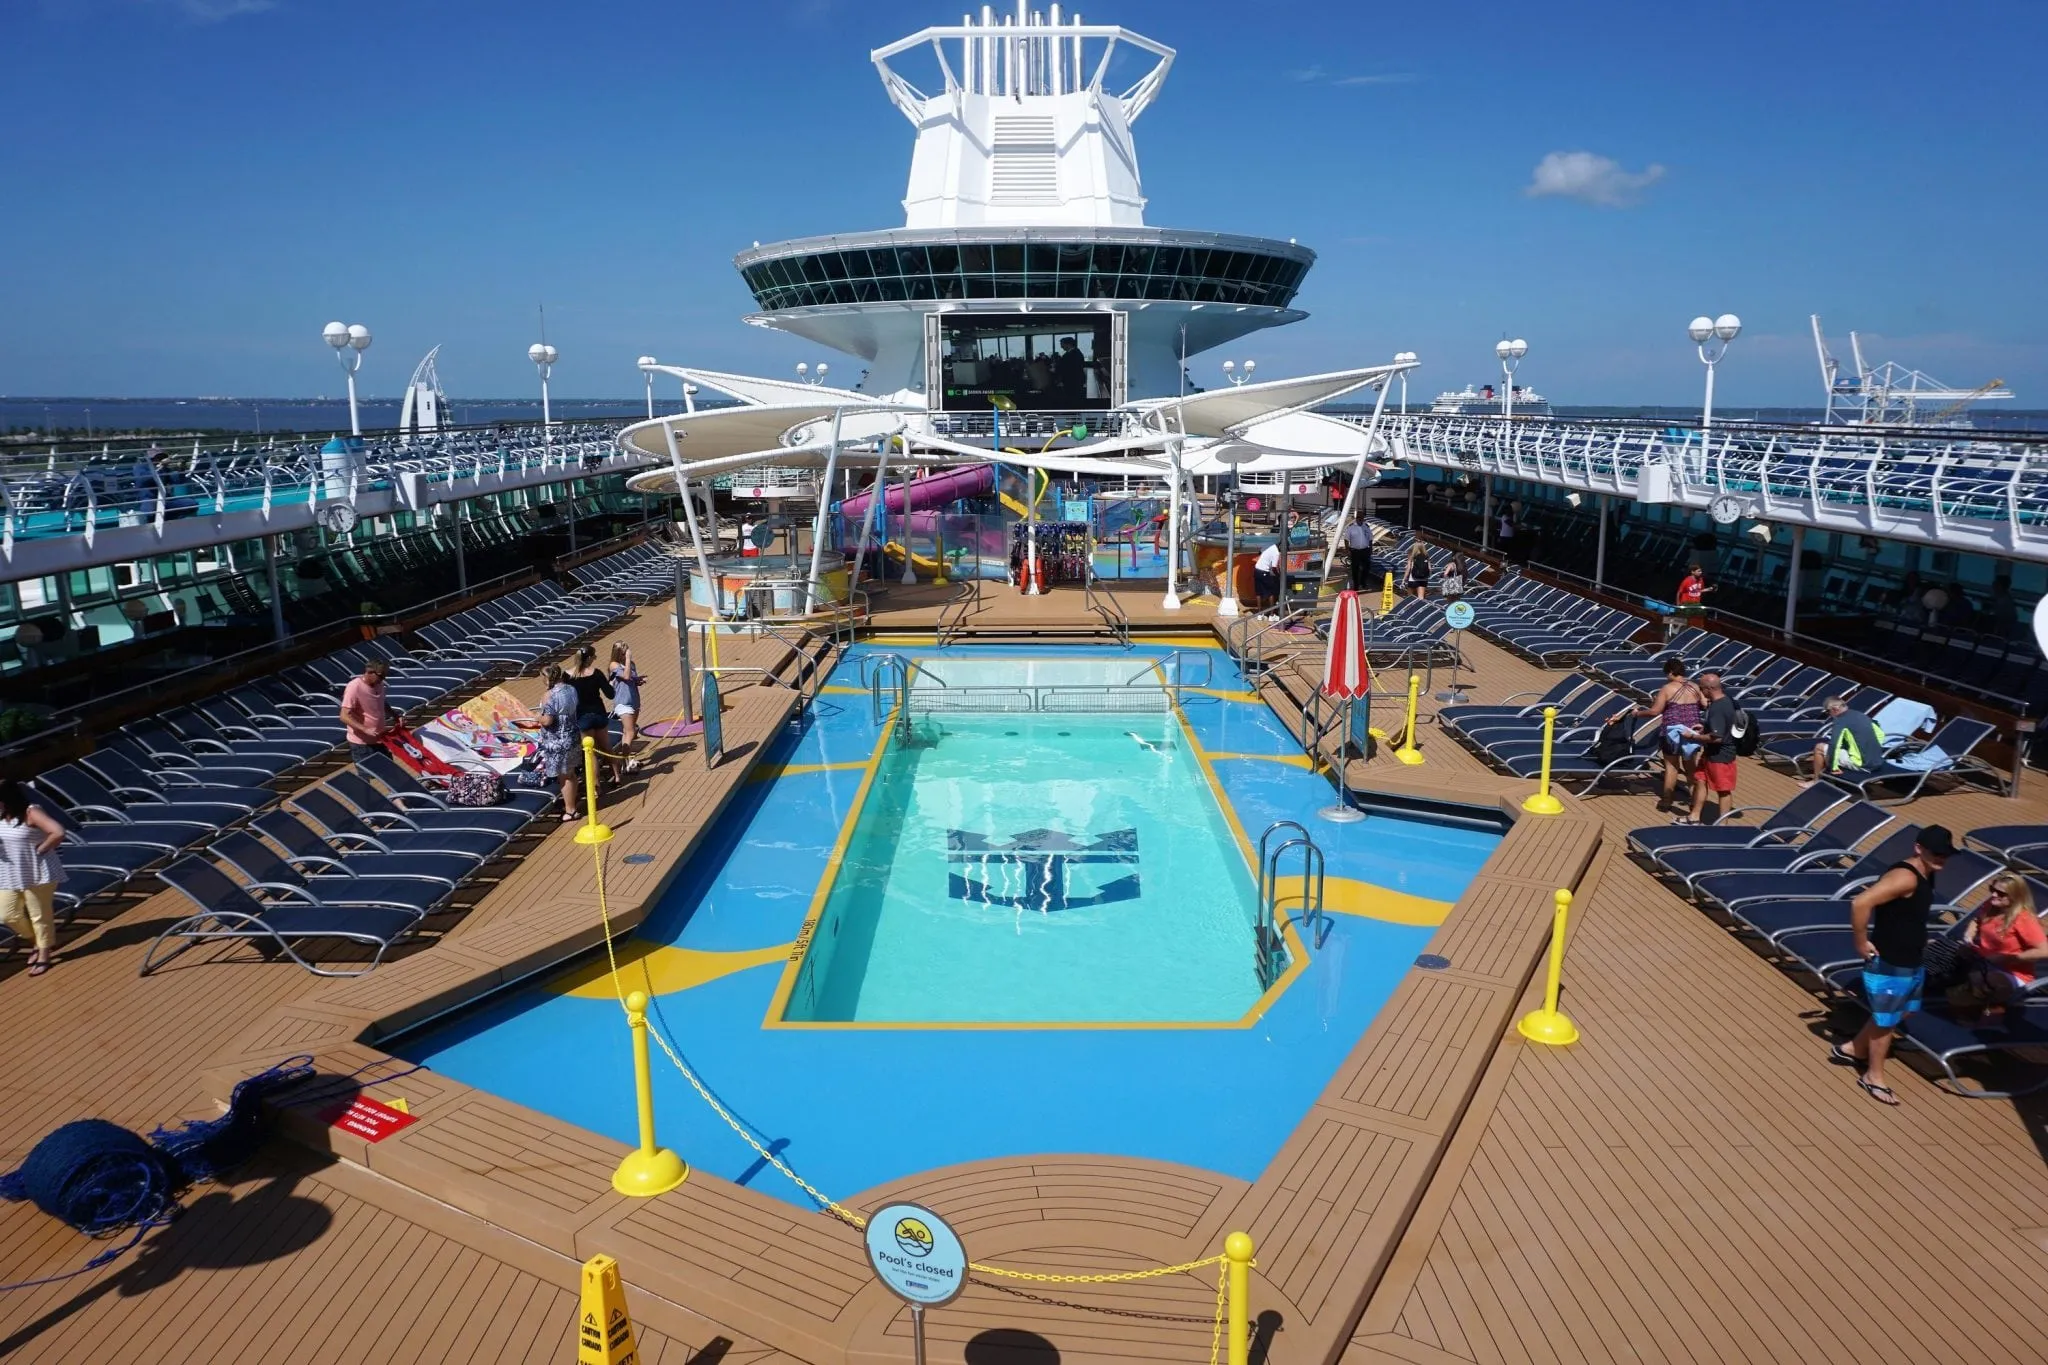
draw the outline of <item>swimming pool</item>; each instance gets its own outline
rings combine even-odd
[[[1140,683],[1159,697],[1154,714],[975,714],[952,711],[916,718],[883,749],[817,913],[799,936],[806,952],[789,974],[784,1022],[1224,1021],[1241,1017],[1260,997],[1254,884],[1155,676]],[[1048,680],[1044,661],[1032,661],[1018,676],[1032,678],[1039,699],[1094,697]],[[986,675],[985,666],[945,670],[949,679]]]
[[[622,986],[650,993],[652,1019],[750,1135],[830,1196],[843,1199],[922,1170],[984,1158],[1079,1152],[1148,1157],[1256,1179],[1364,1032],[1499,839],[1495,834],[1377,815],[1350,827],[1314,821],[1331,787],[1308,769],[1297,744],[1218,651],[1163,714],[914,714],[913,728],[958,727],[928,754],[986,754],[1020,765],[1007,783],[977,772],[929,787],[933,830],[965,829],[1002,844],[1037,829],[1096,846],[1102,834],[1137,829],[1140,889],[1168,906],[1201,893],[1187,873],[1197,842],[1247,889],[1252,843],[1274,819],[1307,824],[1327,856],[1332,929],[1319,948],[1305,947],[1271,989],[1230,982],[1250,1003],[1186,1005],[1180,990],[1153,992],[1143,976],[1183,950],[1178,929],[1142,937],[1088,962],[1075,976],[1127,992],[1115,1009],[1076,999],[1052,977],[1020,996],[1015,975],[978,963],[972,990],[948,981],[959,954],[908,946],[898,961],[937,985],[925,998],[908,973],[871,995],[897,968],[872,949],[853,989],[825,983],[839,1018],[794,1018],[792,985],[841,878],[862,857],[861,815],[891,751],[862,676],[880,652],[903,653],[953,686],[1074,684],[1079,666],[1112,681],[1169,661],[1174,648],[1053,647],[889,650],[864,643],[842,657],[806,724],[770,752],[621,956]],[[629,1043],[602,957],[400,1042],[395,1051],[477,1087],[625,1142],[634,1140]],[[657,1058],[655,1090],[661,1139],[704,1170],[808,1207],[808,1202]],[[1125,900],[1051,910],[953,899],[937,909],[1010,944],[1068,944],[1137,927],[1110,922]],[[1090,778],[1038,757],[1040,726],[1114,762]],[[1127,864],[1076,864],[1061,885],[1068,902],[1099,896]],[[989,887],[992,901],[1030,891],[1029,875],[992,860],[957,874]],[[951,862],[911,869],[918,903],[931,905]],[[1168,799],[1135,812],[1150,795],[1116,791],[1124,782],[1155,787]],[[931,1000],[952,1000],[957,1018],[938,1018]],[[972,798],[969,787],[1030,789]],[[1173,748],[1151,754],[1131,734]]]

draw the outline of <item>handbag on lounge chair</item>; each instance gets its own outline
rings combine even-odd
[[[1627,757],[1634,749],[1631,731],[1632,716],[1624,715],[1612,719],[1604,724],[1587,756],[1594,762],[1604,765],[1613,763]]]
[[[458,771],[447,781],[446,800],[450,806],[473,807],[485,807],[498,805],[504,800],[505,790],[504,783],[497,773],[486,770]]]

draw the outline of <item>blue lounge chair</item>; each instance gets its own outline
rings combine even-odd
[[[369,773],[391,793],[404,809],[453,810],[495,809],[490,807],[451,807],[438,793],[422,782],[390,753],[378,753],[358,765]],[[501,808],[524,812],[529,819],[558,804],[560,799],[552,793],[537,790],[506,787]]]
[[[142,765],[119,748],[102,747],[82,757],[79,764],[97,776],[115,796],[122,800],[156,804],[198,803],[240,806],[251,812],[275,804],[280,794],[260,784],[227,784],[202,781],[190,771]]]
[[[321,976],[359,976],[375,968],[391,948],[414,931],[422,916],[408,910],[324,905],[302,888],[291,885],[243,887],[200,856],[189,856],[158,872],[159,879],[198,908],[196,912],[173,923],[151,942],[138,973],[145,976],[171,958],[200,943],[224,940],[247,940],[267,943],[308,971]],[[300,953],[299,946],[314,944],[348,945],[371,955],[367,965],[348,971],[319,967]],[[276,900],[258,900],[256,890],[281,898]]]
[[[400,826],[427,831],[469,830],[492,833],[508,839],[520,832],[532,819],[527,812],[506,807],[461,808],[438,808],[419,801],[403,802],[378,790],[359,773],[346,771],[332,774],[325,784],[356,808],[373,828],[383,823],[405,822]]]
[[[53,794],[74,811],[134,822],[194,823],[215,828],[236,824],[258,808],[257,803],[247,798],[217,801],[150,800],[147,792],[135,792],[131,796],[116,794],[80,765],[68,764],[41,773],[34,781],[40,790]],[[262,794],[274,804],[279,794],[265,790]]]
[[[439,906],[451,892],[454,884],[411,879],[361,875],[339,863],[332,869],[309,876],[295,867],[287,855],[249,830],[238,830],[224,835],[210,846],[209,853],[235,870],[252,885],[274,888],[289,886],[309,893],[324,905],[371,906],[413,911],[423,917]]]
[[[326,787],[314,787],[292,797],[291,806],[312,822],[329,840],[351,849],[390,853],[420,852],[455,853],[473,857],[482,865],[502,854],[510,840],[494,831],[440,830],[430,832],[419,829],[408,822],[374,828]]]
[[[1728,822],[1743,814],[1769,809],[1765,807],[1742,807],[1722,814],[1721,822],[1709,827],[1658,825],[1632,830],[1627,838],[1631,849],[1655,861],[1661,861],[1662,855],[1684,849],[1718,848],[1727,849],[1791,844],[1812,832],[1822,818],[1848,799],[1845,793],[1821,783],[1802,791],[1756,826],[1733,825]]]
[[[480,856],[452,852],[424,851],[397,853],[343,850],[330,843],[312,828],[288,811],[276,810],[259,817],[249,826],[279,847],[296,868],[314,873],[340,871],[366,877],[422,880],[453,889],[483,865]]]
[[[1876,845],[1846,865],[1779,872],[1722,872],[1695,878],[1692,884],[1697,897],[1736,912],[1747,903],[1764,900],[1832,898],[1860,888],[1912,854],[1920,828],[1908,825],[1894,830]]]
[[[1969,832],[1964,837],[1965,844],[1988,852],[2018,866],[2048,870],[2048,824],[1990,826]]]
[[[1915,765],[1911,760],[1912,751],[1894,755],[1872,767],[1826,775],[1828,781],[1855,791],[1860,796],[1887,804],[1902,804],[1916,798],[1931,778],[1938,774],[1986,780],[2003,795],[2007,789],[2006,779],[1993,765],[1973,755],[1972,750],[1996,733],[1988,723],[1959,716],[1944,723],[1928,741],[1924,751],[1939,750],[1944,757],[1938,763]],[[1872,787],[1891,787],[1893,794],[1888,797],[1872,796]]]
[[[1803,842],[1795,845],[1674,850],[1657,859],[1661,869],[1684,882],[1688,896],[1696,892],[1695,881],[1704,876],[1731,873],[1778,873],[1795,872],[1850,860],[1856,846],[1893,821],[1892,815],[1869,803],[1857,802],[1840,809]]]
[[[1743,924],[1776,943],[1786,936],[1820,930],[1838,930],[1847,935],[1852,900],[1866,883],[1858,882],[1831,896],[1816,898],[1750,900],[1736,907],[1732,912]],[[2003,869],[2000,864],[1980,854],[1959,850],[1935,876],[1933,890],[1935,907],[1952,911]]]

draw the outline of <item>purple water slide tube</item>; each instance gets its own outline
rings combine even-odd
[[[979,464],[940,473],[912,481],[910,487],[912,512],[937,510],[956,500],[988,494],[995,486],[995,465]],[[894,516],[902,515],[904,488],[903,483],[892,475],[886,490],[883,511]],[[870,492],[862,492],[844,500],[840,507],[842,516],[853,520],[865,516]]]

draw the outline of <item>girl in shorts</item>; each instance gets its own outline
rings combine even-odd
[[[613,694],[612,715],[620,721],[622,736],[619,752],[623,756],[615,767],[614,781],[622,784],[625,774],[637,771],[641,762],[632,756],[638,739],[637,716],[641,703],[641,687],[645,680],[638,672],[630,647],[623,640],[613,643],[608,674]]]

